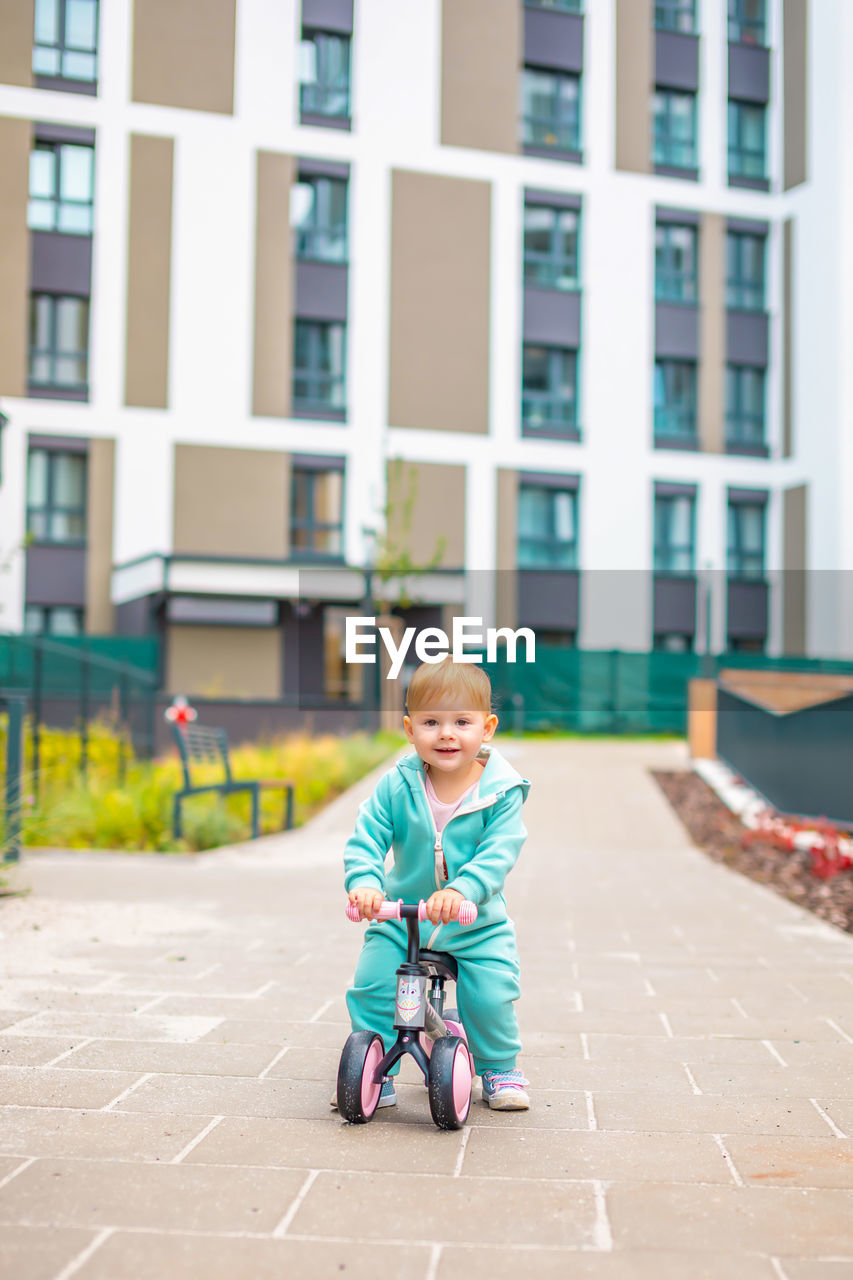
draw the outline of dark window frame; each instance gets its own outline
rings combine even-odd
[[[529,202],[524,205],[523,236],[523,270],[524,284],[538,288],[568,292],[579,291],[581,219],[581,211],[560,206]],[[551,214],[551,225],[548,230],[549,242],[548,251],[543,253],[527,248],[527,215],[530,211]],[[574,250],[568,254],[562,251],[561,240],[568,233],[560,227],[561,220],[566,217],[574,219]]]
[[[294,410],[317,411],[328,410],[338,414],[346,411],[346,324],[342,321],[330,321],[312,320],[296,317],[294,324],[293,403]],[[339,372],[327,373],[323,371],[321,350],[324,334],[328,336],[335,329],[341,331],[340,353],[341,357],[341,368]],[[298,335],[300,328],[309,332],[308,346],[310,358],[306,366],[297,365]],[[297,381],[303,379],[307,387],[316,391],[325,386],[329,389],[326,395],[297,395]],[[335,402],[334,388],[340,386],[340,403]]]
[[[48,42],[36,39],[35,24],[38,19],[38,6],[46,0],[35,0],[34,9],[34,22],[32,68],[35,76],[67,81],[83,85],[97,85],[98,73],[100,22],[100,0],[93,0],[95,12],[95,32],[93,48],[82,48],[67,43],[67,33],[69,0],[55,0],[55,7],[57,14],[58,42]],[[92,76],[82,76],[69,73],[66,64],[67,58],[80,54],[92,57],[94,64]],[[37,66],[38,50],[45,50],[58,54],[58,70],[50,70]]]
[[[663,442],[672,440],[695,443],[697,439],[697,391],[698,375],[697,362],[693,360],[659,357],[655,359],[654,440]],[[680,399],[674,395],[678,378],[682,374],[687,374],[688,394],[686,398]],[[663,404],[658,402],[658,388],[661,384],[665,394]]]
[[[760,366],[730,364],[726,365],[725,402],[726,441],[730,444],[762,446],[766,444],[766,369]],[[760,389],[760,410],[747,407],[746,382],[751,377],[758,381]]]
[[[695,305],[698,300],[698,228],[690,223],[657,222],[655,229],[655,299],[662,302]],[[676,247],[672,239],[672,232],[688,232],[691,239],[692,269],[688,272],[678,266],[676,260]]]
[[[541,431],[553,436],[555,432],[563,432],[570,437],[575,436],[578,430],[579,366],[578,349],[536,342],[524,342],[522,350],[522,430],[524,435],[534,435]],[[544,351],[546,357],[548,389],[544,391],[525,385],[525,359],[530,351]],[[567,360],[571,367],[571,378],[572,394],[566,398],[562,391],[561,363]],[[541,421],[534,420],[537,405],[544,415]]]
[[[342,121],[351,119],[352,67],[352,36],[341,32],[307,26],[302,28],[301,43],[314,43],[318,78],[313,82],[299,81],[299,102],[301,115]],[[328,50],[333,41],[345,47],[345,72],[336,80],[328,75]],[[344,109],[328,110],[329,103],[334,101],[340,94],[344,96]]]
[[[292,559],[306,559],[339,562],[344,560],[343,540],[344,536],[345,468],[340,464],[326,466],[302,465],[295,461],[292,467],[291,482],[290,529],[290,553]],[[337,521],[324,521],[315,519],[316,491],[317,481],[333,474],[339,475],[341,479],[341,489],[339,517]],[[328,551],[313,545],[296,546],[294,535],[299,530],[308,537],[309,543],[313,544],[314,535],[337,533],[339,547],[338,551]],[[297,497],[297,476],[310,477],[310,482],[306,488],[307,507],[308,511],[305,519],[296,517]]]
[[[668,31],[691,35],[696,34],[696,0],[655,0],[654,7],[654,26],[656,30]]]
[[[299,173],[296,186],[312,187],[314,194],[311,209],[313,217],[309,222],[294,226],[294,251],[297,261],[323,262],[344,265],[348,262],[348,182],[346,178],[314,173]],[[318,195],[322,184],[333,185],[343,189],[343,220],[338,224],[330,222],[321,224],[317,219],[317,210],[323,202]],[[340,253],[321,251],[324,242],[340,243]]]
[[[525,7],[528,7],[575,14],[583,14],[583,0],[524,0]]]
[[[85,547],[87,543],[88,529],[87,491],[88,479],[88,458],[85,452],[33,446],[29,449],[27,459],[26,502],[26,528],[35,543],[42,544]],[[81,462],[83,470],[83,496],[80,505],[55,502],[55,491],[57,486],[56,471],[59,459],[73,459]],[[33,504],[30,499],[30,466],[35,455],[44,455],[46,468],[46,491],[44,504]],[[83,531],[79,536],[57,537],[51,530],[54,516],[62,516],[69,519],[79,516]],[[33,517],[40,517],[43,524],[43,532],[37,532],[33,527]]]
[[[51,197],[35,196],[28,189],[28,228],[33,231],[78,236],[92,236],[94,228],[95,168],[95,149],[93,145],[82,143],[56,142],[43,140],[36,138],[30,153],[47,152],[54,156],[54,193]],[[62,197],[62,171],[65,152],[70,148],[77,150],[85,150],[91,153],[91,188],[89,198],[85,200],[70,199]],[[59,226],[62,206],[77,209],[87,209],[89,214],[89,226],[85,229],[66,229]],[[30,208],[34,205],[49,206],[54,210],[53,225],[49,227],[34,226],[30,220]]]
[[[748,15],[747,10],[750,0],[728,0],[728,39],[730,43],[738,43],[767,48],[767,13],[766,0],[751,0],[761,11],[761,16],[756,18]]]
[[[765,181],[768,177],[767,129],[767,111],[766,104],[747,101],[742,99],[728,98],[727,122],[728,144],[727,152],[728,174],[729,178],[742,178]],[[762,136],[760,149],[744,147],[743,136],[745,131],[744,123],[748,112],[761,117],[761,132]]]
[[[32,292],[30,296],[30,322],[28,352],[28,388],[46,392],[88,394],[90,299],[79,295]],[[57,348],[57,333],[59,304],[72,301],[84,308],[86,341],[83,350],[61,350]],[[33,341],[38,307],[41,300],[48,300],[50,305],[49,316],[50,346],[38,348]],[[85,375],[83,381],[60,381],[56,376],[56,365],[59,360],[77,360],[82,361]],[[51,376],[45,379],[33,377],[34,361],[49,360]]]
[[[548,530],[541,534],[522,534],[520,514],[517,520],[516,547],[516,561],[518,570],[578,570],[578,490],[576,486],[539,485],[521,482],[518,491],[518,502],[520,510],[523,493],[528,492],[544,495],[548,500]],[[562,495],[569,498],[573,535],[571,539],[562,538],[557,532],[557,502]],[[527,555],[522,550],[522,543],[527,544]],[[545,554],[537,556],[537,549]]]
[[[24,634],[60,637],[76,636],[85,634],[85,608],[79,605],[57,604],[46,605],[40,604],[26,603],[24,615]],[[78,621],[79,626],[77,631],[70,631],[66,629],[55,630],[50,624],[51,617],[60,610],[66,612],[74,614]],[[32,615],[37,610],[42,616],[42,625],[37,628],[29,625]]]
[[[764,581],[766,576],[767,524],[766,502],[737,502],[729,501],[727,524],[727,576],[731,579],[751,581]],[[761,543],[759,551],[745,549],[744,531],[743,526],[749,513],[759,512],[760,516]]]
[[[766,310],[766,263],[767,235],[751,232],[728,230],[727,235],[726,258],[726,306],[730,309],[758,312]],[[760,275],[756,277],[750,275],[746,268],[751,256],[749,249],[759,244]]]
[[[687,173],[695,173],[698,163],[697,94],[693,91],[676,89],[659,85],[654,88],[653,99],[652,157],[653,165]],[[687,100],[691,103],[691,135],[689,141],[678,137],[671,130],[671,122],[675,118],[672,109],[674,102]],[[658,101],[663,101],[666,109],[662,112],[658,111]]]
[[[695,572],[696,530],[696,497],[691,494],[658,494],[654,496],[653,555],[653,573],[662,576],[685,577],[692,576]],[[671,536],[676,504],[689,503],[689,541],[685,543],[675,542]],[[659,521],[659,513],[666,513],[666,519]]]
[[[522,72],[521,95],[521,125],[523,146],[540,149],[558,154],[579,154],[581,150],[581,75],[575,72],[525,63]],[[533,114],[527,110],[529,76],[548,77],[551,81],[550,103],[552,110],[546,115]],[[571,110],[566,110],[559,91],[561,84],[574,83],[576,90],[574,101],[568,104]]]

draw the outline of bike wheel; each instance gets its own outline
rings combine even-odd
[[[463,1024],[460,1022],[458,1010],[451,1008],[444,1016],[444,1021],[449,1033],[462,1039],[468,1047],[468,1036]],[[474,1061],[469,1049],[470,1066],[472,1079],[476,1073],[474,1069]]]
[[[465,1041],[458,1036],[447,1036],[435,1042],[430,1060],[428,1085],[430,1111],[435,1124],[441,1129],[452,1130],[461,1128],[467,1120],[471,1101],[472,1073],[470,1056]]]
[[[377,1108],[381,1091],[381,1081],[377,1083],[374,1079],[376,1071],[384,1056],[384,1046],[381,1036],[365,1029],[351,1033],[341,1054],[337,1080],[338,1113],[350,1123],[366,1123],[372,1118]]]

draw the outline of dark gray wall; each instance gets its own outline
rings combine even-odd
[[[717,715],[717,746],[719,755],[783,813],[807,816],[824,816],[846,825],[853,825],[853,789],[849,783],[853,773],[853,696],[782,716],[774,715],[721,687],[718,694]]]
[[[746,639],[760,639],[766,637],[768,622],[768,588],[766,582],[732,579],[727,584],[727,634],[729,638]]]
[[[699,360],[699,312],[697,307],[692,306],[657,302],[655,310],[655,352],[657,356],[695,360]]]
[[[699,89],[699,40],[697,36],[669,31],[655,31],[655,83],[664,87],[695,92]]]
[[[524,61],[528,64],[579,73],[583,70],[583,17],[576,15],[524,6]]]
[[[730,44],[728,51],[728,64],[729,94],[730,98],[760,103],[768,103],[770,96],[770,84],[769,75],[770,55],[767,49],[741,44]]]
[[[572,348],[580,347],[581,304],[580,293],[576,291],[547,290],[526,286],[524,293],[524,340],[530,342],[537,342]]]
[[[696,579],[692,576],[679,577],[664,575],[655,575],[654,583],[653,632],[657,634],[673,632],[692,635],[696,632]]]
[[[347,321],[347,295],[348,269],[345,265],[317,262],[298,261],[296,265],[296,318],[301,319],[335,321]]]
[[[517,576],[518,625],[566,630],[577,630],[579,613],[579,572],[572,570],[542,570],[520,569]]]
[[[353,0],[302,0],[302,26],[338,32],[345,34],[351,33],[353,25]]]
[[[86,571],[86,549],[82,546],[57,546],[36,544],[28,547],[26,553],[26,577],[25,598],[27,604],[42,605],[56,604],[84,607],[86,599],[85,579]]]
[[[31,235],[31,288],[35,292],[61,293],[89,297],[91,285],[92,236],[33,231]]]
[[[735,311],[728,311],[726,317],[726,358],[729,363],[766,367],[768,363],[768,319],[766,314],[757,312]]]

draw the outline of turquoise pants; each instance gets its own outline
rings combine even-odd
[[[466,1030],[477,1075],[489,1070],[505,1071],[514,1068],[521,1048],[514,1005],[520,994],[519,969],[514,926],[509,920],[479,930],[452,924],[440,927],[431,949],[451,953],[458,961],[458,979],[454,1001],[452,986],[448,987],[447,1008],[455,1004]],[[346,1000],[353,1030],[367,1029],[379,1033],[387,1051],[396,1039],[394,1020],[397,967],[406,959],[406,922],[389,921],[369,926]],[[428,921],[420,925],[420,946],[425,947],[437,928]],[[393,1075],[399,1070],[399,1062],[390,1070]]]

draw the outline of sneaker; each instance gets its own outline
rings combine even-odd
[[[397,1101],[397,1097],[392,1077],[385,1077],[382,1084],[379,1101],[377,1105],[377,1109],[396,1105]],[[330,1099],[330,1105],[333,1110],[337,1110],[338,1106],[337,1097],[337,1089]]]
[[[485,1072],[482,1077],[482,1101],[487,1101],[491,1109],[500,1110],[522,1110],[530,1108],[530,1100],[525,1088],[529,1082],[518,1068],[503,1072],[491,1071]]]

